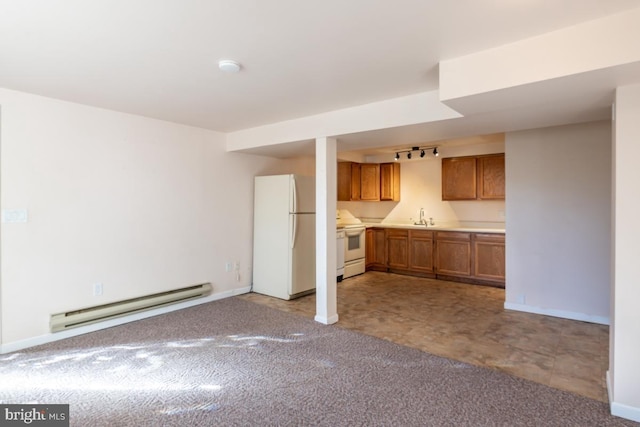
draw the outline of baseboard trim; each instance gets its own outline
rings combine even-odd
[[[328,325],[333,324],[338,322],[338,314],[337,314],[327,317],[316,315],[314,318],[315,321],[323,324]]]
[[[610,403],[613,402],[613,392],[611,375],[610,370],[607,370],[606,373],[605,377],[607,390],[608,399]]]
[[[549,316],[581,321],[605,325],[610,325],[610,321],[609,317],[601,316],[594,316],[581,313],[566,311],[562,310],[548,309],[516,303],[505,302],[504,305],[505,309]]]
[[[640,408],[626,405],[614,402],[613,397],[613,393],[611,373],[609,370],[606,373],[606,381],[608,396],[610,404],[610,411],[612,415],[630,420],[637,422],[640,422]]]
[[[212,294],[206,297],[187,301],[154,309],[112,319],[76,328],[54,333],[50,333],[22,340],[15,341],[0,345],[0,354],[8,353],[39,345],[45,344],[72,337],[88,333],[155,316],[202,304],[226,298],[248,292],[251,287],[246,287]]]
[[[231,291],[233,296],[238,295],[245,294],[251,292],[252,287],[250,286],[246,286],[246,287],[235,289]]]
[[[637,422],[640,422],[640,408],[636,407],[633,407],[615,402],[611,402],[610,405],[611,414],[615,416]]]

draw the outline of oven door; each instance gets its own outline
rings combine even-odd
[[[365,256],[365,227],[358,227],[354,228],[345,228],[345,262],[347,262],[359,259],[363,259]]]

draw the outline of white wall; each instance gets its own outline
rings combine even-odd
[[[506,138],[506,175],[507,185],[506,208],[506,308],[528,311],[602,323],[609,322],[611,169],[611,126],[608,121],[507,133]]]
[[[640,85],[617,88],[616,94],[616,112],[614,122],[614,192],[613,203],[614,233],[613,250],[614,254],[612,298],[612,319],[610,333],[610,361],[608,382],[612,414],[640,421],[640,367],[638,363],[638,354],[640,354],[640,312],[637,307],[640,300],[640,270],[638,266],[638,242],[640,238],[640,208],[638,184],[640,180],[640,169],[637,162],[640,157],[640,121]]]
[[[253,175],[294,171],[296,163],[235,153],[226,153],[223,135],[215,132],[0,89],[1,125],[1,209],[28,208],[29,222],[21,224],[2,224],[0,229],[1,247],[1,343],[6,344],[48,334],[51,314],[210,281],[216,294],[246,288],[251,284]],[[225,270],[225,261],[239,261],[241,266],[240,280]],[[104,295],[93,297],[92,283],[103,283]]]
[[[504,227],[504,221],[505,201],[442,201],[441,176],[441,158],[450,157],[487,154],[504,152],[504,141],[489,143],[458,146],[446,146],[439,149],[440,157],[433,157],[430,152],[423,159],[415,155],[411,160],[401,159],[401,195],[400,202],[338,202],[338,208],[348,210],[357,217],[383,219],[388,222],[408,223],[417,220],[419,208],[424,208],[426,218],[433,217],[436,224],[447,225],[457,225],[461,224],[473,226]],[[367,159],[372,162],[388,162],[394,160],[391,154],[389,158],[379,157]]]

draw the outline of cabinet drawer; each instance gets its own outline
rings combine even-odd
[[[491,243],[505,243],[505,235],[503,234],[495,233],[497,234],[491,233],[476,233],[475,236],[476,241],[479,241]]]
[[[467,232],[440,231],[436,233],[436,240],[452,240],[471,241],[471,233]]]
[[[433,231],[421,230],[411,230],[409,232],[411,238],[430,239],[434,238],[433,237]]]
[[[408,230],[402,229],[386,229],[387,237],[407,237],[408,235]]]

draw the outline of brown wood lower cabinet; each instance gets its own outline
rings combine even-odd
[[[496,234],[478,234],[474,235],[474,277],[481,280],[488,280],[504,284],[505,280],[505,239],[504,235]]]
[[[381,228],[371,228],[367,230],[365,245],[366,249],[366,270],[387,271],[386,260],[386,238],[385,229]]]
[[[434,275],[434,234],[432,231],[416,230],[409,230],[409,270],[413,272],[421,273],[430,275]]]
[[[436,232],[436,274],[443,275],[461,277],[467,277],[471,276],[471,233],[459,232]]]
[[[375,256],[375,249],[373,235],[373,228],[367,228],[365,234],[365,266],[368,271],[373,265],[373,260]]]
[[[408,245],[408,237],[409,231],[401,229],[387,229],[386,232],[387,258],[387,267],[391,270],[408,270],[409,266]]]
[[[367,230],[366,255],[367,270],[390,271],[395,273],[437,278],[504,287],[505,281],[505,241],[504,234],[496,233],[479,233],[452,231],[439,231],[393,228],[372,228]]]

